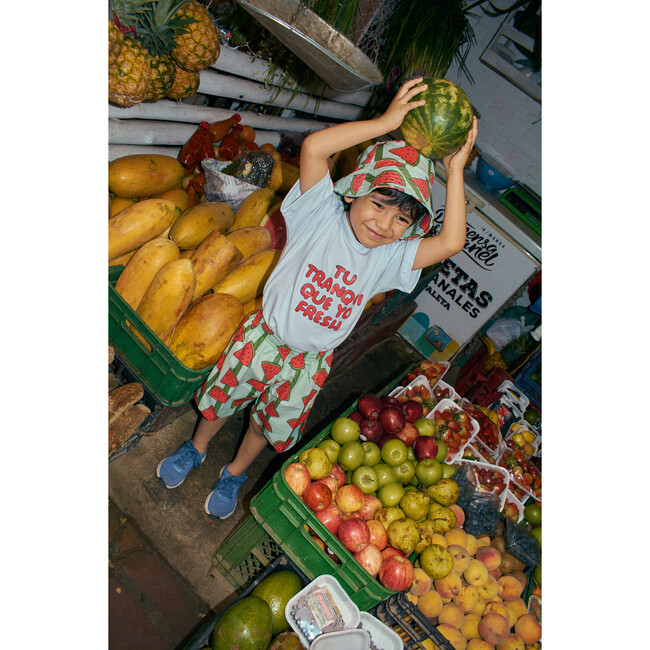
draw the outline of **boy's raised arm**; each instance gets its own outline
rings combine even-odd
[[[466,212],[464,182],[464,168],[477,137],[477,120],[474,116],[472,127],[464,144],[458,151],[443,158],[446,174],[445,216],[440,231],[436,236],[424,238],[419,244],[413,265],[413,269],[421,269],[446,259],[461,251],[465,243],[466,233]]]
[[[410,101],[413,97],[427,88],[427,84],[420,84],[423,78],[415,78],[402,85],[384,114],[374,119],[340,124],[310,134],[303,140],[300,156],[300,189],[302,194],[319,182],[328,172],[327,158],[335,153],[360,143],[383,135],[399,127],[408,111],[424,104],[424,100]]]

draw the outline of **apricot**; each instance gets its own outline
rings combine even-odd
[[[465,650],[495,650],[495,646],[493,644],[489,643],[484,640],[479,638],[479,639],[474,638],[469,640]]]
[[[479,596],[478,602],[477,603],[475,607],[469,612],[468,613],[476,614],[480,616],[482,616],[486,607],[487,603],[487,601],[483,598]]]
[[[525,589],[527,585],[528,581],[528,579],[525,574],[521,571],[513,571],[510,575],[513,577],[517,578],[522,584],[522,589]]]
[[[466,549],[467,539],[467,533],[461,528],[452,528],[445,532],[444,536],[447,541],[447,546],[454,545],[459,545]]]
[[[446,623],[440,623],[436,628],[450,643],[453,646],[454,650],[466,650],[467,645],[467,641],[458,628]]]
[[[470,585],[463,585],[457,595],[453,599],[453,601],[465,614],[471,611],[476,605],[478,603],[479,597],[478,589]]]
[[[510,620],[509,619],[508,611],[504,603],[492,600],[488,602],[484,611],[484,615],[491,612],[495,612],[501,614],[506,620]]]
[[[522,616],[527,613],[528,613],[527,606],[524,600],[521,597],[507,602],[515,611],[518,617]]]
[[[478,627],[480,637],[489,643],[496,645],[506,639],[510,631],[507,618],[494,611],[492,611],[483,615]]]
[[[477,543],[478,547],[485,546],[489,546],[491,542],[490,537],[487,535],[483,535],[477,538]]]
[[[455,603],[451,602],[443,605],[440,613],[438,616],[438,623],[446,623],[453,626],[458,629],[460,629],[464,619],[465,614]]]
[[[514,600],[520,597],[523,592],[524,587],[519,580],[511,575],[505,575],[500,577],[497,581],[499,588],[498,595],[505,600]]]
[[[443,608],[443,603],[441,598],[437,591],[432,589],[427,592],[419,596],[416,607],[428,618],[434,618],[439,616]]]
[[[463,577],[467,583],[477,587],[485,585],[490,577],[486,566],[479,560],[472,558],[463,573]]]
[[[510,633],[507,638],[496,646],[496,650],[525,650],[525,645],[522,639],[518,635],[514,633]]]
[[[452,572],[445,577],[434,581],[435,590],[444,598],[451,599],[458,594],[463,584],[461,577],[459,573]]]
[[[467,567],[471,559],[471,557],[465,548],[466,547],[456,544],[448,545],[447,549],[452,555],[454,559],[454,563],[452,571],[457,573],[462,574]]]
[[[460,628],[460,630],[464,637],[469,640],[473,638],[480,638],[478,630],[478,625],[481,619],[481,616],[476,614],[471,613],[467,613],[464,618],[463,622]]]
[[[421,596],[430,590],[434,580],[420,567],[414,567],[414,579],[409,591],[412,595]]]
[[[501,553],[495,548],[491,546],[483,546],[479,548],[478,547],[474,557],[484,563],[489,572],[495,569],[498,569],[501,563]]]
[[[498,595],[499,586],[497,580],[493,577],[489,575],[487,582],[483,585],[478,588],[479,596],[487,601]]]
[[[474,535],[467,533],[467,540],[466,549],[470,556],[474,556],[478,548],[478,540]]]
[[[515,625],[515,633],[520,636],[524,643],[529,644],[533,644],[540,640],[541,636],[541,625],[532,614],[525,614],[518,619]]]
[[[433,533],[432,532],[430,540],[431,539],[430,543],[433,544],[438,544],[446,548],[448,544],[447,540],[443,534],[439,533]]]
[[[508,619],[511,630],[513,628],[518,618],[518,615],[514,607],[511,606],[509,601],[504,601],[504,604],[508,613]]]

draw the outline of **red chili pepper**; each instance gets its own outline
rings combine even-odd
[[[222,160],[232,160],[235,156],[239,147],[241,138],[240,134],[242,129],[241,124],[236,124],[226,136],[222,139],[219,149],[219,154]]]
[[[204,143],[206,139],[211,140],[209,129],[209,124],[206,122],[201,122],[199,127],[183,146],[178,155],[178,159],[182,166],[188,169],[194,168],[201,158],[201,154],[204,149]]]

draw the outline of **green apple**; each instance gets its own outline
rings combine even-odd
[[[371,467],[376,465],[381,462],[381,452],[379,447],[375,442],[365,441],[361,443],[365,453],[364,462],[363,464]]]
[[[332,463],[337,462],[338,455],[341,445],[328,436],[327,438],[318,443],[317,447],[321,449],[325,452]]]
[[[363,448],[362,443],[357,440],[355,441],[349,441],[342,444],[337,457],[337,462],[346,470],[351,471],[359,467],[363,464],[365,456],[365,452]]]
[[[383,462],[393,467],[395,467],[407,460],[407,446],[400,438],[394,438],[386,441],[381,448],[381,457]]]
[[[412,445],[410,446],[407,445],[407,459],[414,462],[418,462]]]
[[[378,488],[378,482],[376,473],[372,466],[362,465],[354,470],[352,474],[352,483],[359,487],[364,494],[369,494],[375,492]]]
[[[443,471],[443,478],[452,479],[457,473],[457,467],[454,465],[450,465],[445,463],[441,463]]]
[[[391,482],[393,483],[388,483],[379,488],[377,492],[377,496],[384,507],[397,506],[400,500],[405,493],[404,486],[397,482]]]
[[[415,463],[407,459],[402,463],[394,467],[394,472],[396,477],[396,481],[403,484],[407,484],[414,478],[415,474]]]
[[[337,442],[342,445],[347,442],[358,440],[360,435],[360,428],[358,423],[351,419],[346,417],[338,417],[332,425],[330,433],[331,437]]]
[[[384,463],[381,462],[373,466],[374,471],[375,470],[378,480],[378,488],[380,488],[387,483],[396,482],[396,478],[392,467]]]
[[[428,487],[443,478],[443,465],[439,462],[430,458],[425,458],[418,462],[415,467],[415,473],[417,478],[421,484]]]
[[[423,417],[416,420],[414,424],[418,430],[419,435],[426,436],[433,436],[435,432],[435,426],[432,420],[426,417]]]
[[[448,452],[448,447],[445,442],[441,440],[437,440],[438,444],[438,451],[434,459],[439,462],[444,462],[447,456]]]

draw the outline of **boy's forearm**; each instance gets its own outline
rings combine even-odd
[[[455,169],[447,170],[446,187],[445,214],[442,226],[438,235],[449,249],[458,252],[463,248],[466,237],[466,209],[464,185],[464,175],[463,170]]]

